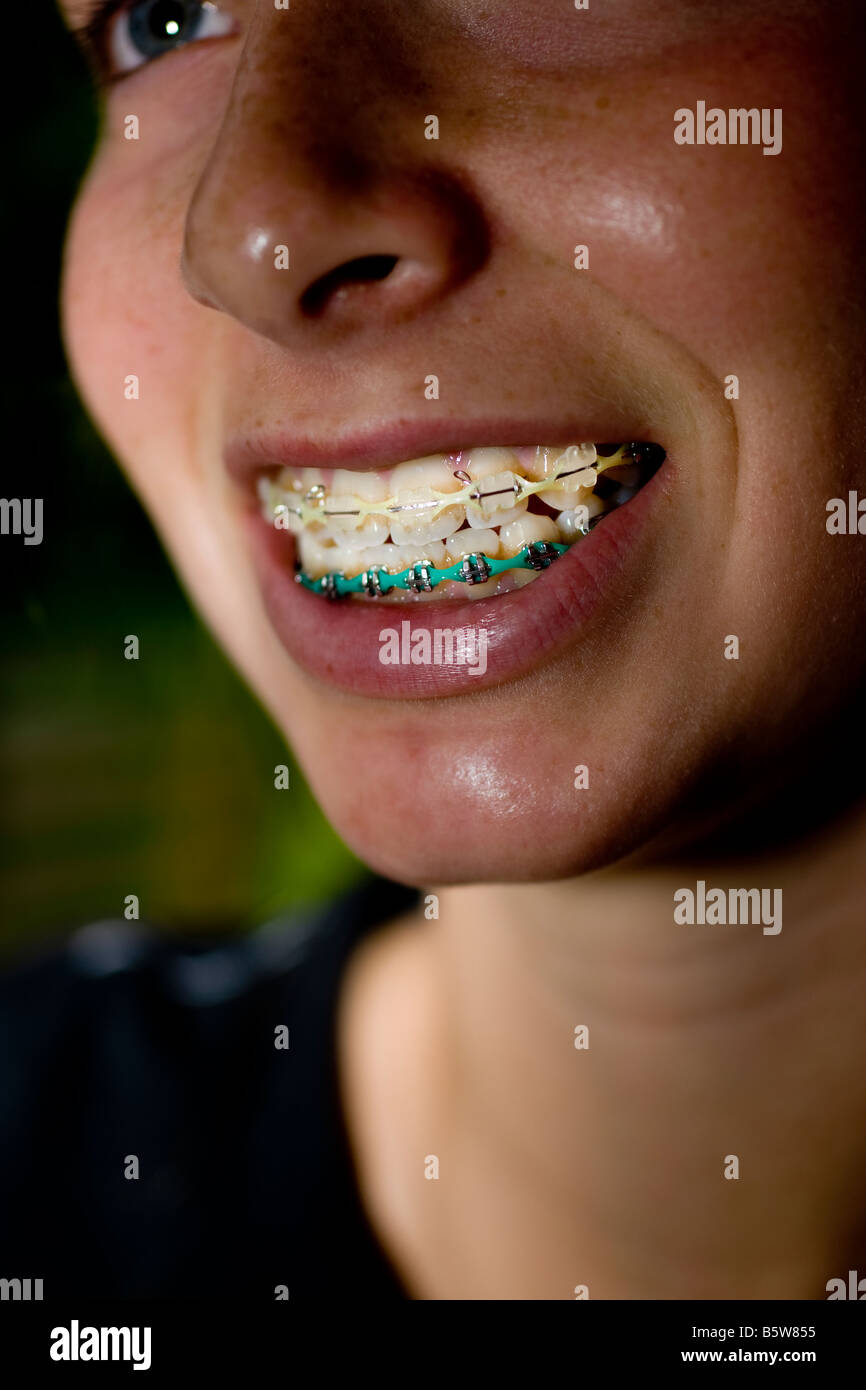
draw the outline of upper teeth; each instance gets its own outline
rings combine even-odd
[[[330,486],[325,485],[321,470],[283,468],[276,480],[264,476],[259,483],[260,497],[274,518],[281,509],[289,514],[289,529],[325,522],[341,539],[347,531],[357,529],[366,516],[424,516],[425,523],[445,510],[457,513],[464,507],[479,527],[493,512],[522,511],[528,498],[535,493],[566,494],[595,486],[597,453],[593,444],[586,444],[556,451],[541,447],[534,452],[543,457],[538,465],[521,466],[512,450],[483,448],[470,451],[462,471],[470,481],[459,478],[444,455],[399,464],[385,479],[379,474],[334,470]],[[621,451],[602,462],[607,468],[621,461]],[[557,461],[550,467],[546,458],[555,452]]]

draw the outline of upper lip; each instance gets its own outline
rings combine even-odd
[[[234,437],[225,449],[225,462],[231,476],[248,490],[254,489],[257,478],[272,468],[335,468],[360,471],[387,470],[406,460],[486,446],[519,447],[540,444],[623,442],[639,439],[665,443],[645,420],[600,412],[592,416],[585,413],[557,420],[485,418],[440,421],[422,420],[399,420],[353,433],[343,433],[326,440],[303,434],[257,432]]]

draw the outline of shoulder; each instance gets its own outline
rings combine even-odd
[[[80,999],[98,1016],[119,994],[189,1009],[225,1006],[270,981],[290,982],[306,971],[323,975],[323,983],[335,984],[350,954],[378,924],[415,901],[413,891],[377,879],[325,905],[314,905],[280,915],[247,932],[205,931],[182,934],[143,922],[108,919],[86,924],[63,941],[5,962],[0,970],[0,1020],[19,1027],[71,1023]]]
[[[0,979],[0,1215],[7,1259],[46,1276],[46,1289],[83,1291],[95,1296],[201,1297],[218,1284],[268,1299],[277,1284],[291,1285],[294,1295],[331,1293],[349,1267],[359,1270],[371,1290],[393,1292],[393,1281],[369,1242],[346,1169],[336,1106],[333,1036],[341,976],[382,902],[375,890],[373,900],[338,902],[325,910],[281,918],[239,938],[179,940],[137,923],[99,922],[74,933],[64,945],[8,968]]]
[[[200,1078],[215,1061],[224,1067],[227,1099],[233,1074],[228,1059],[243,1054],[249,1067],[257,1053],[259,1085],[266,1081],[275,1026],[291,1022],[293,1000],[309,1016],[315,999],[325,1008],[329,953],[327,924],[312,915],[297,921],[282,919],[244,937],[179,939],[145,924],[106,920],[76,930],[65,943],[8,965],[0,977],[0,1127],[21,1159],[38,1131],[55,1130],[62,1115],[69,1143],[87,1147],[99,1134],[105,1142],[131,1128],[142,1130],[148,1117],[178,1131],[187,1102],[208,1093]]]

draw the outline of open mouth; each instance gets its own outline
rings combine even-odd
[[[589,443],[518,448],[477,448],[407,461],[386,472],[284,468],[258,477],[258,491],[264,518],[278,530],[290,531],[295,540],[295,579],[306,589],[325,598],[403,602],[505,594],[532,581],[615,510],[627,504],[654,475],[665,459],[665,449],[653,442],[633,441],[619,444]]]

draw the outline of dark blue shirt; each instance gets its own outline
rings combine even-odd
[[[43,1279],[44,1296],[184,1299],[242,1297],[274,1301],[278,1286],[286,1286],[291,1300],[329,1297],[376,1300],[407,1297],[368,1224],[360,1202],[338,1096],[334,1027],[338,988],[351,950],[372,927],[407,910],[417,899],[408,889],[377,881],[321,913],[279,920],[241,938],[183,941],[126,921],[94,924],[74,933],[63,950],[8,971],[0,982],[0,1277]],[[279,1028],[288,1029],[288,1049],[275,1046]]]

